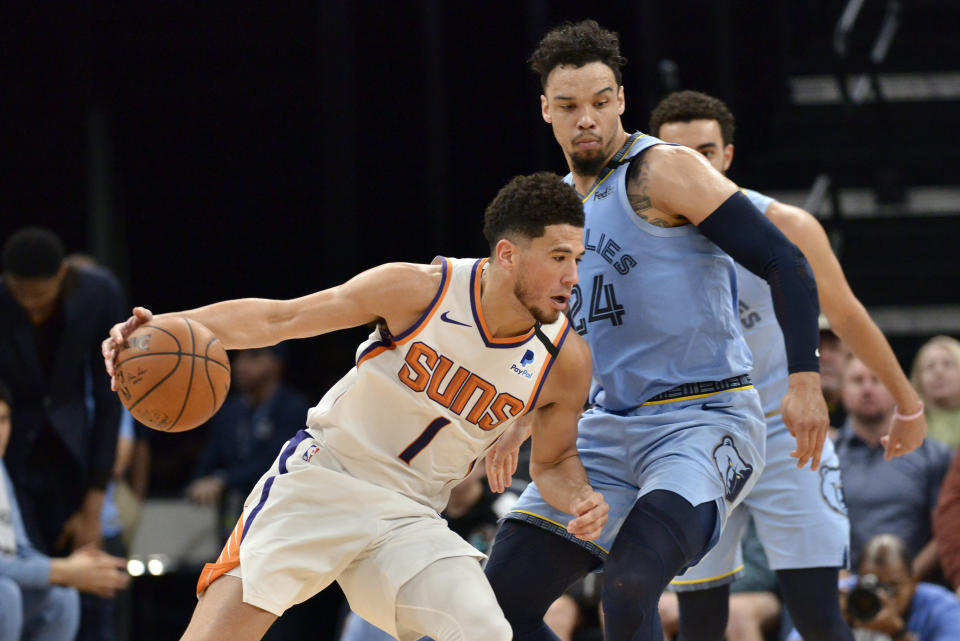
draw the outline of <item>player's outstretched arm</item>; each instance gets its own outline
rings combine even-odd
[[[833,252],[824,229],[814,216],[800,208],[774,201],[768,208],[766,215],[805,255],[814,273],[821,308],[829,321],[832,329],[850,348],[854,354],[870,368],[896,399],[899,416],[917,415],[909,421],[895,417],[889,434],[883,438],[886,459],[909,453],[921,445],[925,436],[927,427],[920,398],[900,366],[888,342],[850,288],[839,262]]]
[[[599,536],[608,517],[609,508],[600,493],[593,490],[576,450],[577,422],[588,396],[592,365],[588,346],[579,335],[570,332],[541,395],[542,403],[537,409],[533,427],[530,472],[543,498],[554,507],[575,516],[566,527],[570,533],[584,540],[594,540]]]
[[[785,337],[789,372],[789,388],[781,407],[784,422],[797,440],[797,448],[791,455],[797,458],[799,468],[811,461],[811,469],[817,469],[829,422],[827,410],[820,387],[819,375],[817,318],[819,314],[816,285],[804,255],[737,189],[736,185],[716,171],[699,153],[687,148],[659,146],[648,151],[646,178],[628,183],[628,191],[644,188],[650,206],[667,220],[684,219],[697,225],[700,232],[741,264],[766,280],[770,285],[776,316]]]
[[[269,346],[288,339],[310,337],[383,319],[392,331],[399,332],[414,323],[436,294],[441,278],[441,266],[404,263],[390,263],[365,271],[343,284],[295,299],[281,300],[250,298],[225,301],[195,309],[169,314],[189,318],[206,326],[216,335],[227,349],[245,349]],[[113,377],[115,356],[126,338],[138,327],[150,321],[153,316],[146,308],[135,308],[131,318],[114,326],[102,346],[107,372]]]

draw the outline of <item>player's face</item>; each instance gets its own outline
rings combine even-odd
[[[11,410],[9,405],[4,401],[0,401],[0,458],[4,456],[11,429]]]
[[[865,423],[874,424],[886,421],[892,413],[896,401],[875,375],[858,358],[851,358],[847,363],[843,373],[842,394],[843,403],[850,415]]]
[[[557,67],[550,73],[541,99],[542,117],[552,125],[554,134],[575,173],[588,176],[597,175],[623,142],[623,131],[620,118],[625,108],[623,88],[617,84],[613,70],[603,63],[593,62],[578,68],[569,65]]]
[[[732,144],[724,145],[720,125],[716,120],[708,119],[700,119],[687,122],[672,122],[661,125],[659,132],[655,135],[662,140],[682,145],[700,152],[714,168],[723,173],[727,171],[732,161],[734,148]]]
[[[573,287],[578,281],[577,264],[584,253],[583,228],[570,225],[551,225],[546,227],[544,235],[530,240],[521,248],[517,266],[514,293],[520,302],[540,324],[553,323],[567,308]]]
[[[920,384],[923,394],[932,401],[947,406],[952,406],[960,402],[960,367],[950,350],[943,346],[934,344],[926,348],[919,360],[918,365],[920,373]]]
[[[7,274],[4,278],[13,297],[24,310],[33,325],[39,325],[49,319],[55,309],[60,292],[65,270],[61,269],[59,273],[52,277],[40,277],[22,278]]]

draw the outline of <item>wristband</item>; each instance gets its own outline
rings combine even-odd
[[[898,407],[895,407],[894,412],[894,418],[903,421],[910,421],[919,418],[923,415],[924,411],[924,403],[920,400],[920,407],[915,413],[908,415],[904,415],[900,414]]]

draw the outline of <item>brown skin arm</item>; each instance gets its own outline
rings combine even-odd
[[[672,227],[690,223],[698,225],[739,189],[735,184],[713,168],[701,154],[686,147],[657,145],[648,150],[632,169],[627,184],[628,197],[637,215],[651,224],[664,227]],[[790,455],[798,459],[798,467],[804,467],[809,460],[813,471],[817,469],[829,425],[827,409],[820,388],[819,374],[815,372],[797,372],[789,376],[789,387],[781,406],[784,422],[797,441],[797,447]]]
[[[920,399],[899,364],[888,342],[850,288],[839,262],[833,252],[824,229],[814,217],[803,209],[774,201],[767,209],[766,215],[804,254],[811,266],[815,276],[821,309],[828,319],[832,329],[851,349],[856,356],[870,368],[895,398],[901,413],[907,415],[915,413],[920,407]],[[884,437],[885,455],[887,459],[909,453],[921,445],[926,433],[926,418],[922,416],[911,421],[893,420],[889,437]]]
[[[594,540],[599,536],[607,520],[609,509],[601,494],[592,489],[576,449],[577,421],[588,396],[592,366],[589,348],[580,336],[570,331],[541,394],[541,404],[536,408],[537,415],[532,424],[531,474],[544,499],[553,506],[576,517],[566,525],[569,532],[584,540]]]
[[[226,349],[245,349],[269,346],[285,340],[315,336],[384,319],[391,331],[404,329],[413,324],[427,307],[436,293],[441,277],[441,267],[437,265],[419,265],[407,263],[390,263],[365,271],[343,284],[302,297],[288,300],[250,298],[225,301],[192,310],[170,314],[185,317],[207,326],[220,340]],[[107,371],[113,377],[115,358],[120,346],[131,332],[154,317],[148,309],[138,307],[126,322],[116,324],[101,345]]]

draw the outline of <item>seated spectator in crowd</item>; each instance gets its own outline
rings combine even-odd
[[[928,435],[956,449],[960,443],[960,341],[947,336],[936,336],[923,345],[916,355],[911,373],[911,379],[925,405],[925,410],[928,426]]]
[[[955,454],[953,462],[941,488],[934,521],[934,536],[937,546],[944,576],[960,597],[960,456]]]
[[[51,558],[39,552],[28,539],[13,487],[2,460],[11,431],[11,413],[12,399],[9,389],[0,382],[0,641],[72,641],[78,629],[80,614],[78,590],[103,597],[111,597],[126,586],[129,580],[124,559],[110,556],[90,544],[79,548],[65,558]]]
[[[950,591],[938,585],[918,582],[912,574],[912,563],[906,546],[902,540],[890,534],[882,534],[869,539],[860,556],[859,577],[847,577],[841,588],[841,598],[848,621],[853,629],[855,641],[954,641],[960,637],[960,600]],[[795,631],[787,638],[791,641],[802,639]]]
[[[858,555],[867,540],[876,535],[886,533],[894,534],[904,541],[909,556],[913,559],[912,575],[919,580],[935,577],[939,570],[937,551],[932,535],[932,520],[940,488],[950,463],[951,451],[941,443],[927,438],[918,450],[885,462],[881,440],[888,432],[895,407],[894,399],[869,369],[857,358],[849,356],[844,368],[842,380],[842,399],[848,413],[848,419],[836,442],[836,447],[851,527],[851,567],[858,567]]]
[[[207,441],[196,468],[193,480],[186,489],[187,498],[195,502],[220,507],[225,532],[229,533],[242,510],[242,502],[261,476],[270,466],[284,442],[304,426],[309,405],[305,398],[282,383],[287,347],[282,344],[273,347],[245,350],[235,353],[232,363],[234,393],[230,395],[220,410],[206,425]]]
[[[849,350],[846,345],[830,328],[826,316],[820,315],[820,337],[819,342],[821,387],[828,409],[831,428],[839,428],[844,424],[846,417],[846,412],[841,399],[841,380],[842,372]]]
[[[776,575],[770,568],[752,518],[750,518],[741,543],[744,570],[730,586],[729,616],[725,634],[727,641],[761,641],[775,633],[779,627],[781,614],[781,601],[779,596]],[[671,639],[676,636],[678,628],[678,607],[676,593],[666,591],[661,597],[659,608],[666,639]]]

